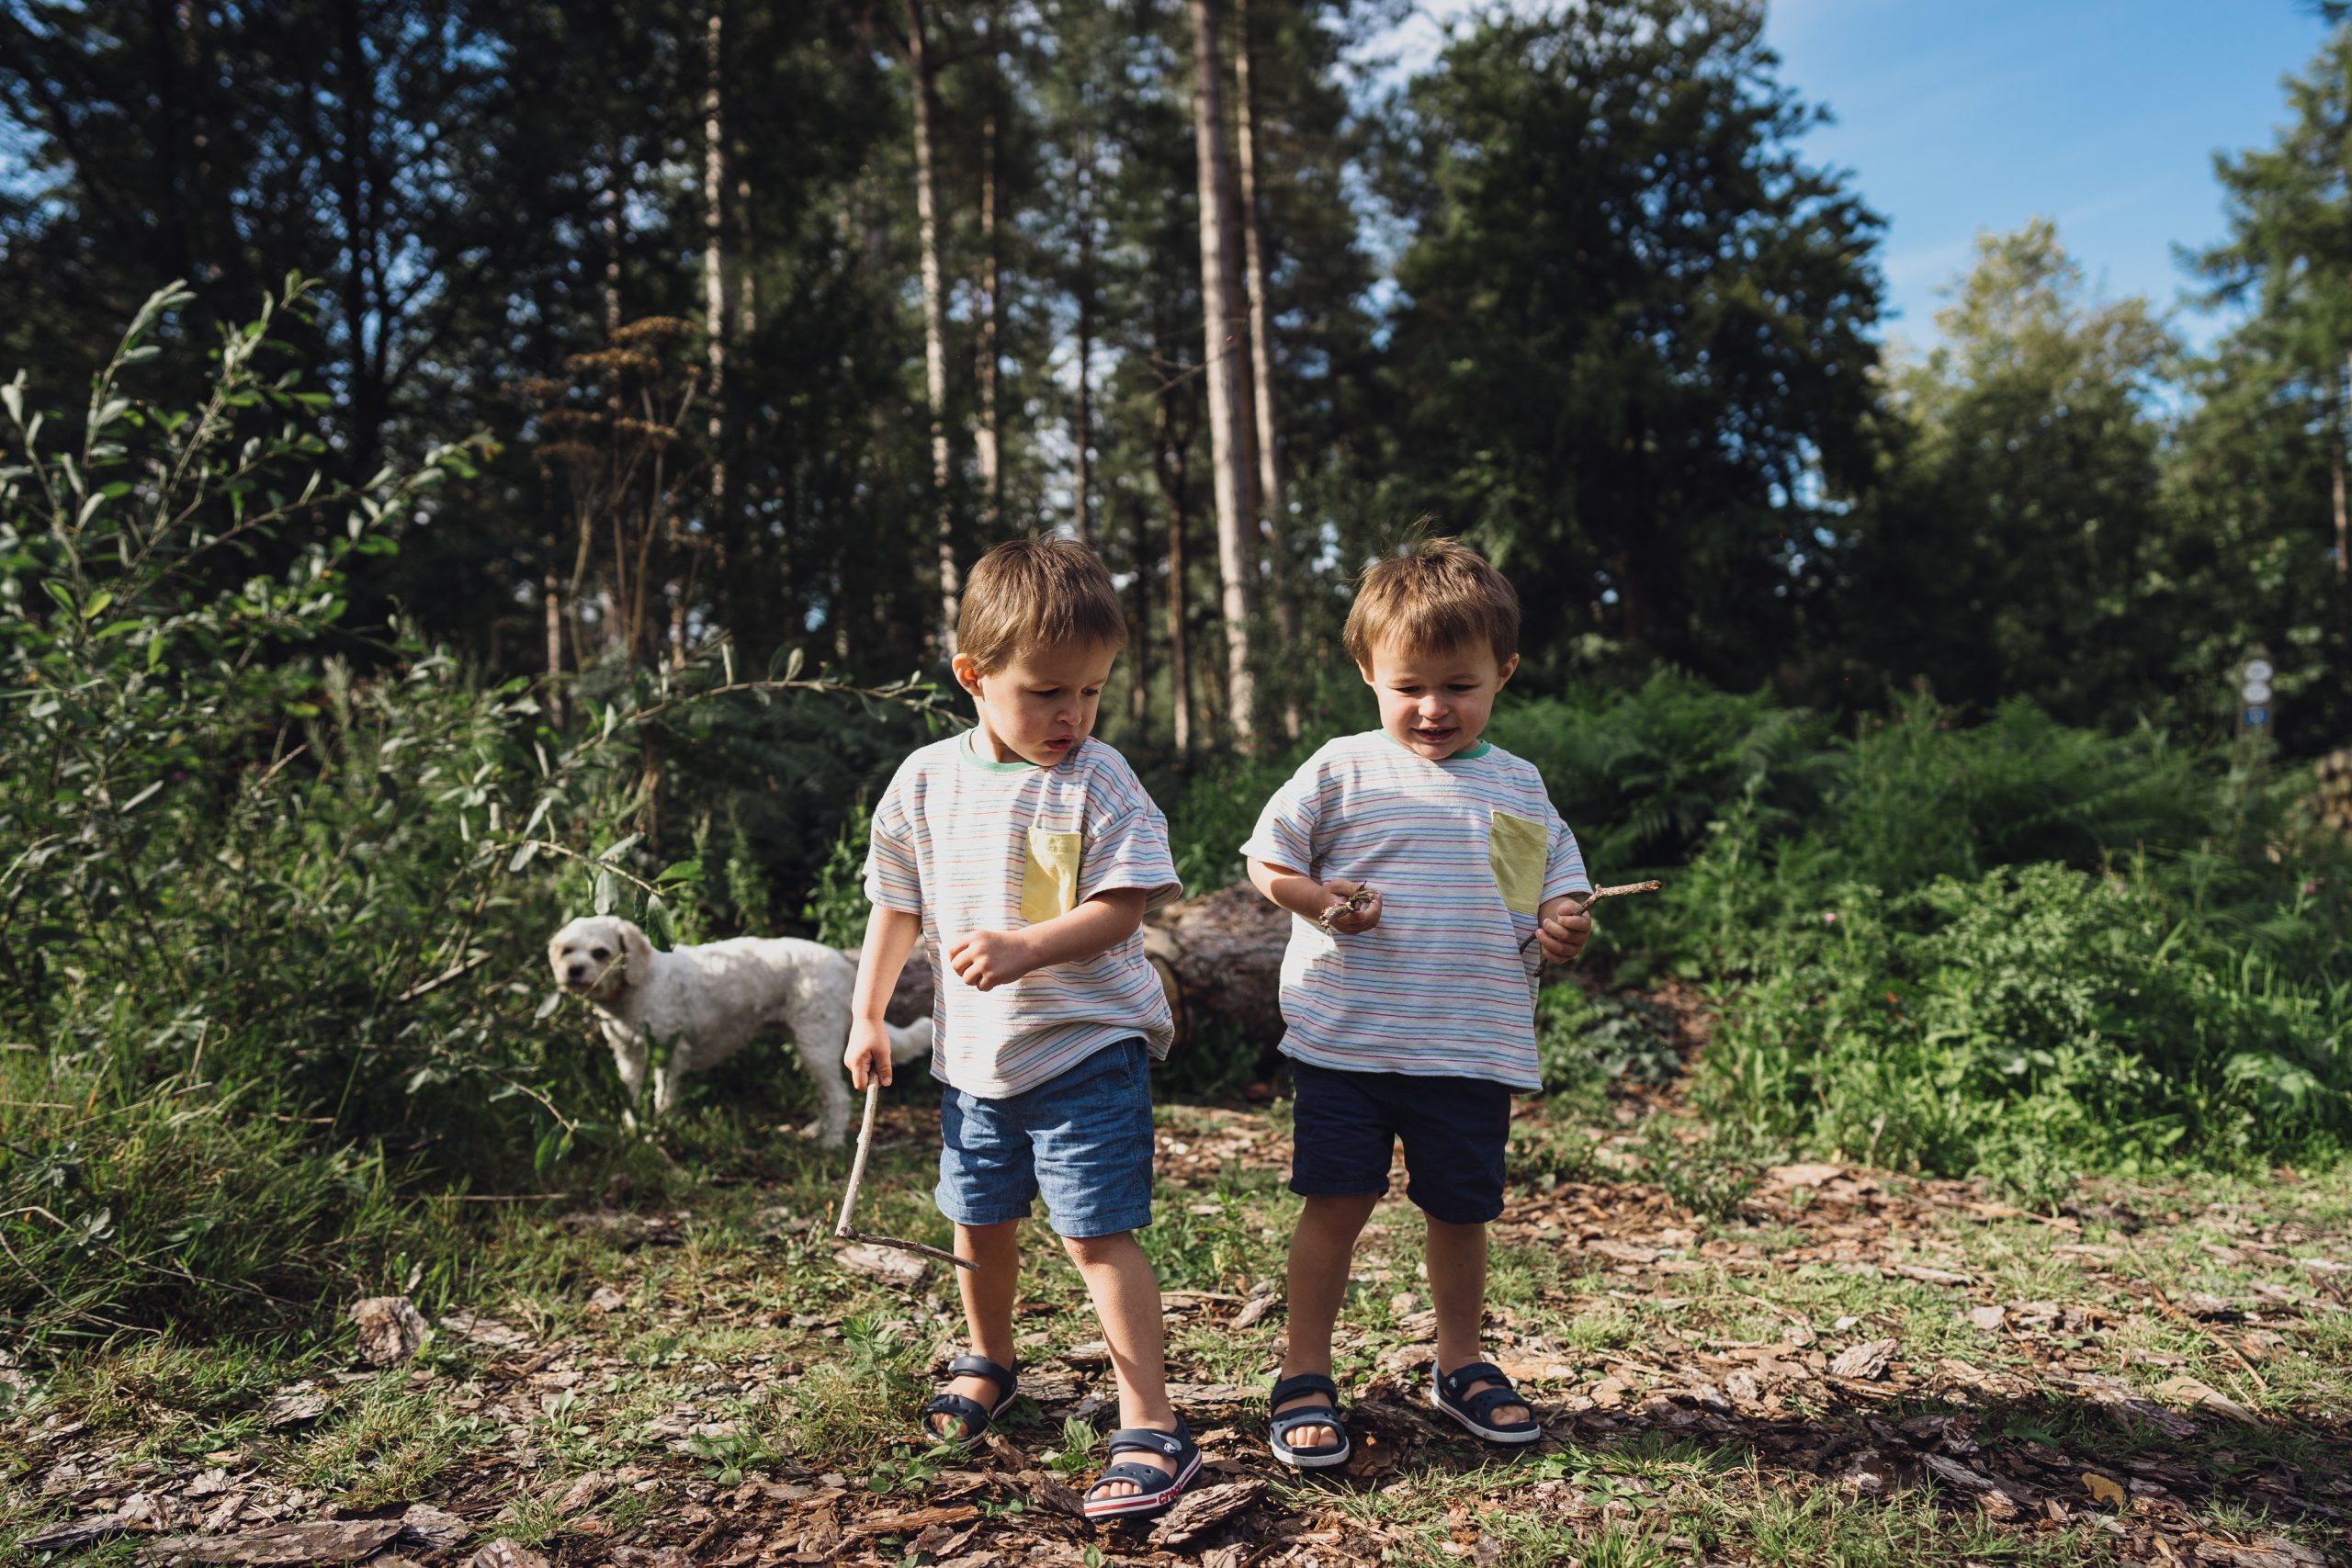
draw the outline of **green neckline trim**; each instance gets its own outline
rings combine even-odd
[[[1442,761],[1450,761],[1476,760],[1487,754],[1492,749],[1491,743],[1482,739],[1470,749],[1457,752]]]
[[[1011,761],[998,761],[982,755],[978,750],[979,728],[976,725],[967,731],[960,750],[965,760],[974,766],[985,771],[998,773],[1017,773],[1039,766],[1019,757]]]

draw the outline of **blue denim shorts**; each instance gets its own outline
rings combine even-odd
[[[1068,1237],[1102,1237],[1148,1225],[1154,1148],[1147,1046],[1139,1037],[1107,1044],[1046,1083],[1007,1099],[986,1099],[946,1086],[942,1101],[943,1145],[935,1199],[939,1210],[956,1224],[977,1227],[1027,1217],[1033,1199],[1043,1196],[1054,1231]]]

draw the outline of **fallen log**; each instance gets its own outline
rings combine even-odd
[[[1261,1049],[1271,1049],[1284,1033],[1279,1001],[1280,975],[1293,918],[1245,882],[1164,907],[1145,917],[1143,931],[1145,952],[1159,978],[1175,1021],[1177,1049],[1203,1032],[1218,1032]],[[886,1014],[891,1023],[903,1024],[931,1014],[934,983],[929,961],[919,952],[905,966]],[[1594,900],[1657,890],[1657,881],[1596,889]]]
[[[1292,918],[1244,883],[1162,908],[1145,918],[1145,953],[1158,974],[1174,1016],[1178,1048],[1204,1028],[1228,1031],[1252,1044],[1271,1047],[1283,1033],[1279,1003],[1279,976]],[[890,1023],[904,1024],[931,1014],[935,983],[928,958],[919,950],[906,964],[885,1013]]]

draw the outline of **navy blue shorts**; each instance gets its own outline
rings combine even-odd
[[[1433,1219],[1455,1224],[1485,1224],[1501,1213],[1511,1090],[1500,1083],[1476,1078],[1336,1070],[1291,1058],[1295,1094],[1292,1192],[1303,1195],[1385,1195],[1395,1142],[1401,1137],[1408,1176],[1408,1199]]]

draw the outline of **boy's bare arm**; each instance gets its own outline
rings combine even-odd
[[[844,1051],[844,1062],[855,1087],[863,1090],[871,1074],[887,1086],[892,1082],[892,1062],[884,1015],[899,975],[921,933],[920,915],[877,906],[872,909],[857,970],[852,999],[852,1022]]]
[[[1065,914],[1014,931],[981,931],[964,933],[949,947],[946,962],[958,978],[978,989],[987,991],[1053,964],[1090,960],[1124,942],[1139,928],[1148,896],[1143,888],[1125,887],[1099,891]]]
[[[1360,883],[1342,878],[1325,884],[1292,868],[1251,858],[1248,863],[1250,878],[1260,892],[1280,907],[1302,918],[1319,921],[1334,906],[1347,903],[1360,890]],[[1380,922],[1381,897],[1376,891],[1369,894],[1363,908],[1332,917],[1328,929],[1341,934],[1355,934],[1371,930]]]

